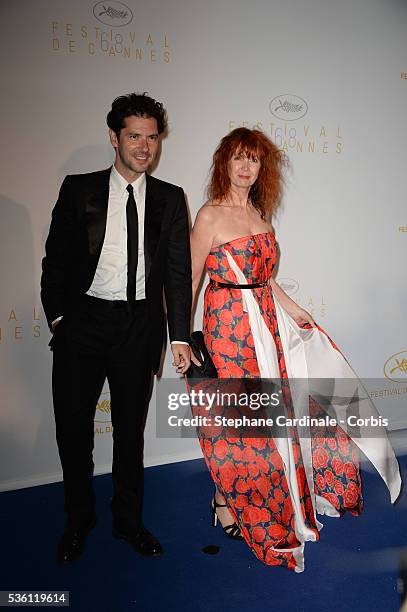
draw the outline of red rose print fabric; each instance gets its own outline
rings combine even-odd
[[[232,436],[225,435],[221,428],[200,428],[198,433],[205,460],[215,483],[226,499],[230,512],[238,523],[245,540],[256,556],[267,565],[280,565],[298,571],[296,556],[291,550],[303,544],[297,539],[294,526],[294,511],[282,460],[272,438],[244,438],[235,429]],[[221,378],[256,378],[260,376],[248,315],[243,309],[242,290],[217,287],[210,282],[205,291],[203,328],[206,345]],[[340,428],[331,428],[313,432],[312,448],[315,493],[327,499],[340,515],[347,511],[360,515],[363,506],[357,448]],[[272,232],[238,238],[215,247],[207,257],[206,267],[209,277],[215,281],[237,284],[237,280],[228,262],[226,251],[230,253],[245,275],[248,284],[266,281],[270,278],[276,261],[276,244]],[[267,285],[252,290],[263,318],[275,341],[281,380],[288,379],[271,288]],[[292,430],[292,441],[301,509],[305,525],[319,538],[296,430]],[[316,403],[312,401],[310,416],[326,415]]]

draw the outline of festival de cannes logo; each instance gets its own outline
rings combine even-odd
[[[111,411],[110,394],[107,390],[107,392],[102,392],[96,407],[95,422],[98,423],[111,423]]]
[[[294,121],[304,117],[308,110],[308,105],[304,99],[292,94],[282,94],[272,99],[269,105],[269,107],[271,114],[280,120],[287,121]]]
[[[283,290],[289,295],[293,295],[297,292],[299,288],[299,284],[295,279],[287,278],[281,278],[283,279],[278,279],[278,283]]]
[[[107,2],[101,1],[94,5],[93,10],[94,16],[102,23],[106,25],[117,27],[128,25],[133,20],[133,14],[130,8],[121,2],[114,0],[108,0]]]
[[[400,383],[405,383],[407,379],[407,351],[402,351],[395,354],[388,358],[384,365],[384,373],[387,379]]]

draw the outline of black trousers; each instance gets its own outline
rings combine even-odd
[[[63,472],[65,500],[65,510],[70,524],[79,527],[88,521],[95,513],[95,498],[92,486],[94,435],[94,419],[97,402],[107,377],[110,389],[113,432],[113,461],[112,470],[113,488],[112,509],[114,524],[122,530],[138,530],[142,524],[144,431],[153,378],[148,347],[148,330],[145,300],[136,301],[132,313],[124,302],[111,302],[84,295],[74,310],[63,318],[56,328],[51,344],[53,352],[53,369],[52,382],[57,441]]]

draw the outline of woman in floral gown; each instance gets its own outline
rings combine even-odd
[[[214,155],[208,202],[199,210],[191,236],[194,298],[205,268],[210,280],[205,291],[203,328],[206,345],[221,378],[279,378],[283,383],[304,375],[303,362],[307,365],[305,376],[352,377],[354,373],[334,344],[306,311],[289,298],[271,276],[277,259],[276,243],[270,221],[280,198],[284,156],[261,131],[238,128],[223,138]],[[222,525],[236,524],[231,534],[237,539],[241,535],[257,557],[267,565],[281,565],[297,572],[304,570],[303,550],[305,541],[318,541],[320,525],[315,513],[339,516],[348,511],[356,515],[362,513],[363,503],[357,445],[338,427],[315,432],[303,441],[294,426],[284,438],[229,436],[224,430],[200,427],[199,437],[204,457],[215,484],[213,507]],[[377,468],[390,490],[392,501],[398,496],[400,479],[397,461],[385,435],[382,431],[383,438],[378,448],[357,442]],[[321,408],[311,398],[308,409],[311,416],[321,415]],[[293,402],[289,399],[284,403],[288,416],[295,416]],[[298,344],[302,351],[302,362],[298,355]]]

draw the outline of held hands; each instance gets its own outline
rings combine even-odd
[[[190,355],[191,359],[192,362],[198,366],[202,366],[202,364],[196,357],[193,352],[192,350]]]
[[[176,372],[179,374],[184,374],[188,369],[190,365],[191,359],[191,350],[188,344],[184,344],[174,343],[170,346],[174,357],[172,365],[176,367]]]

